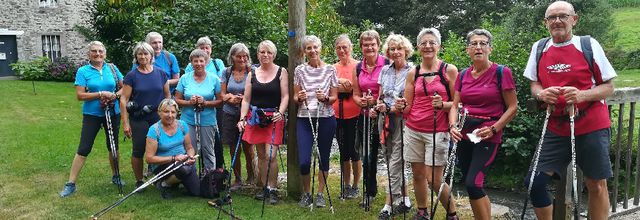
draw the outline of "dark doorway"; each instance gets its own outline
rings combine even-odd
[[[16,62],[18,57],[17,51],[16,36],[14,35],[0,35],[0,77],[7,76],[14,76],[15,74],[9,65],[10,64]]]

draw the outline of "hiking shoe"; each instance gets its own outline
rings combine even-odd
[[[59,193],[60,197],[64,197],[62,198],[69,196],[75,192],[76,191],[76,187],[75,183],[69,182],[67,182],[64,186],[63,190],[60,192]]]
[[[228,189],[232,192],[234,192],[240,189],[242,186],[243,185],[242,182],[236,182]]]
[[[346,195],[347,200],[348,199],[352,199],[357,198],[360,194],[359,188],[357,186],[351,187],[350,193],[349,191]]]
[[[120,175],[113,175],[112,178],[112,183],[115,185],[120,186],[124,186],[125,184],[125,182],[121,179]]]
[[[373,202],[374,202],[375,198],[376,197],[370,196],[368,196],[364,199],[368,200],[368,202],[369,208]],[[359,206],[362,208],[366,208],[364,203],[362,202],[364,201],[360,201]]]
[[[146,178],[152,177],[156,174],[153,173],[153,168],[152,170],[151,165],[148,165],[146,170],[147,171],[143,172],[143,177]]]
[[[341,199],[346,199],[351,192],[352,188],[350,185],[345,185],[341,195]]]
[[[391,219],[391,216],[388,211],[384,210],[385,211],[380,212],[378,218],[378,220],[387,220]]]
[[[269,189],[263,189],[261,190],[256,194],[254,198],[257,200],[263,200],[265,196],[264,193]]]
[[[401,203],[395,208],[394,208],[392,213],[390,214],[394,215],[406,213],[408,213],[412,208],[411,206],[407,206],[403,203]]]
[[[447,215],[447,220],[459,220],[458,216],[455,214],[451,216],[449,215]]]
[[[169,191],[170,191],[170,187],[166,187],[162,186],[162,181],[157,181],[155,185],[156,187],[160,192],[162,198],[165,199],[170,199],[172,197]]]
[[[275,189],[271,189],[269,192],[269,200],[268,200],[271,205],[275,204],[279,201],[278,196],[278,191]]]
[[[304,193],[301,197],[301,198],[298,204],[299,206],[304,208],[309,207],[312,203],[312,199],[310,193]]]
[[[414,220],[429,220],[429,216],[427,212],[424,210],[418,210],[420,211],[416,212],[412,218]]]
[[[326,206],[325,201],[324,195],[320,193],[317,193],[315,201],[315,206],[319,208],[324,207]]]
[[[136,189],[143,185],[145,183],[142,181],[136,181]],[[136,193],[143,193],[145,189],[143,188],[141,189]]]

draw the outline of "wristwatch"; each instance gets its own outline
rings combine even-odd
[[[493,135],[497,134],[497,129],[493,126],[490,127],[490,128],[493,134]]]

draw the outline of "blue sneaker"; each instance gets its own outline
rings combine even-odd
[[[113,175],[112,178],[112,183],[115,185],[124,186],[125,184],[125,183],[121,178],[119,175]]]
[[[65,197],[69,196],[75,192],[76,191],[76,187],[75,183],[69,182],[68,182],[64,185],[64,189],[60,192],[59,193],[60,197]]]

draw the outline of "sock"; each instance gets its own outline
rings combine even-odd
[[[455,212],[451,212],[453,213],[448,213],[447,216],[456,216],[457,213]]]
[[[410,198],[405,196],[404,199],[405,206],[410,207],[411,207],[411,202]]]
[[[418,208],[418,214],[421,215],[425,215],[427,208]]]
[[[169,187],[171,186],[164,181],[162,181],[160,185],[163,187]]]
[[[386,211],[390,213],[391,213],[391,206],[387,204],[386,203],[381,211],[382,212]]]

